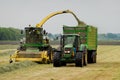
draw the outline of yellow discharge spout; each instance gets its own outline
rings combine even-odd
[[[78,23],[78,25],[87,25],[82,21],[80,21],[77,17],[72,11],[68,10],[63,10],[65,11],[60,11],[54,12],[50,14],[44,18],[43,18],[41,22],[36,25],[36,27],[40,28],[41,27],[42,27],[45,22],[52,17],[59,14],[69,13],[73,15],[77,21]]]

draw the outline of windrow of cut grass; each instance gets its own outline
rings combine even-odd
[[[0,54],[0,66],[6,64],[8,64],[9,63],[10,55],[14,53],[16,51],[14,50],[3,50],[5,51],[1,50],[3,51],[0,50],[1,51]]]
[[[1,45],[0,43],[0,50],[4,50],[13,49],[17,49],[19,47],[19,43],[18,45],[10,45],[12,44],[5,45]]]
[[[5,51],[1,51],[0,53],[0,57],[7,56],[14,53],[16,51],[14,50],[9,50]]]
[[[0,66],[0,74],[7,73],[5,72],[10,72],[15,70],[28,67],[33,65],[37,65],[37,63],[29,61],[22,61],[24,62],[20,62],[16,63],[18,62],[9,64],[1,65]]]

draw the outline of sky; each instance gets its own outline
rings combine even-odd
[[[33,27],[34,26],[37,24],[45,17],[49,14],[53,12],[65,10],[69,9],[70,10],[74,12],[80,20],[85,22],[86,24],[95,26],[98,28],[98,32],[101,33],[120,33],[120,0],[0,0],[0,27],[14,27],[16,28],[23,29],[29,25],[30,23]],[[54,33],[62,33],[62,29],[63,25],[74,26],[78,25],[77,24],[77,22],[71,14],[60,14],[62,15],[58,15],[51,18],[43,25],[43,27],[47,32]]]

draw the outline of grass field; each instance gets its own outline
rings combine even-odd
[[[14,71],[9,71],[2,74],[0,74],[0,80],[33,80],[120,80],[120,46],[110,45],[109,46],[105,45],[101,45],[99,46],[98,47],[97,63],[95,64],[89,64],[85,67],[81,68],[82,67],[75,67],[74,64],[68,64],[68,65],[64,67],[60,67],[56,68],[51,65],[53,64],[35,64],[27,65],[27,66],[24,64],[30,64],[28,63],[23,64],[23,67],[19,67],[19,68],[12,70]],[[17,47],[17,45],[14,45],[14,47],[9,47],[12,45],[2,45],[0,48],[4,48],[4,49],[3,53],[0,53],[0,68],[5,66],[5,67],[10,65],[11,67],[15,63],[11,64],[8,63],[9,59],[9,54],[13,53]],[[15,65],[22,66],[19,64],[15,64]],[[7,46],[8,46],[10,50],[8,50]],[[24,67],[25,66],[27,67]]]
[[[17,49],[18,45],[0,45],[0,50],[13,49]]]

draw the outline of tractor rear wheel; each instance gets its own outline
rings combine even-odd
[[[81,52],[77,52],[76,54],[76,58],[75,63],[76,67],[83,67],[84,62],[83,53]]]
[[[60,67],[61,66],[60,57],[60,53],[59,52],[55,52],[53,58],[53,66],[56,67]]]

